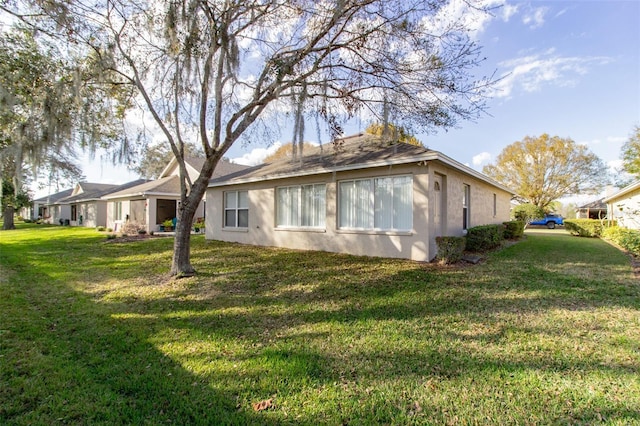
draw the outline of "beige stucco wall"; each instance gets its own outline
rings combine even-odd
[[[69,205],[61,204],[57,205],[46,205],[48,213],[48,217],[44,219],[45,224],[46,223],[59,225],[60,219],[65,220],[70,220],[71,216],[71,210]]]
[[[618,221],[618,225],[624,227],[631,229],[640,229],[640,188],[636,189],[636,190],[626,194],[622,197],[611,200],[608,203],[608,216]]]
[[[107,220],[107,201],[87,201],[89,202],[77,203],[77,221],[71,221],[71,225],[76,226],[93,227],[102,226],[106,226]],[[82,223],[80,223],[80,216],[82,216]]]
[[[348,253],[358,255],[403,258],[421,261],[431,260],[436,254],[435,235],[433,219],[433,179],[435,172],[443,176],[443,235],[463,235],[462,224],[462,183],[470,184],[471,189],[470,226],[492,223],[500,223],[509,219],[509,207],[510,194],[474,178],[460,173],[439,163],[430,163],[426,165],[403,165],[333,173],[214,188],[207,190],[206,238],[248,244]],[[342,180],[370,177],[380,177],[410,174],[413,178],[413,230],[408,232],[368,231],[350,231],[337,229],[337,183]],[[321,230],[291,229],[276,229],[276,211],[275,188],[281,186],[307,184],[326,183],[326,211],[325,228]],[[249,204],[249,227],[242,229],[223,228],[224,205],[223,196],[226,190],[248,190]],[[497,214],[493,216],[493,194],[497,195]]]

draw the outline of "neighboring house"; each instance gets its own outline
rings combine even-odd
[[[435,236],[463,236],[469,227],[508,221],[512,191],[474,170],[438,152],[409,144],[387,144],[372,136],[356,135],[306,153],[302,161],[281,160],[258,166],[227,176],[211,180],[207,192],[206,238],[255,245],[273,246],[429,261],[437,255]]]
[[[640,229],[640,179],[615,193],[604,198],[603,200],[607,205],[609,218],[617,221],[619,226],[631,229]]]
[[[177,161],[173,158],[157,180],[146,182],[139,185],[130,187],[124,190],[113,192],[101,198],[107,202],[107,226],[117,232],[126,222],[133,222],[145,228],[147,232],[158,231],[161,223],[167,219],[171,220],[177,217],[178,206],[181,196],[179,169]],[[231,163],[227,161],[220,161],[216,167],[213,177],[216,177],[246,169],[248,167]],[[204,159],[188,158],[185,161],[188,175],[192,181],[196,179],[204,162]],[[196,211],[195,218],[204,217],[204,199]]]
[[[576,210],[576,218],[581,219],[605,219],[607,216],[607,206],[602,199],[597,200],[579,207]]]
[[[60,200],[60,203],[69,205],[70,211],[70,226],[77,226],[94,227],[107,225],[107,201],[100,198],[116,191],[121,191],[129,187],[138,185],[147,181],[140,179],[122,185],[81,182],[77,184],[70,196]]]
[[[52,194],[33,200],[33,215],[32,219],[42,219],[43,223],[55,224],[59,224],[62,219],[63,224],[65,220],[70,222],[70,206],[66,204],[60,204],[60,201],[68,197],[73,193],[73,189],[69,189]]]

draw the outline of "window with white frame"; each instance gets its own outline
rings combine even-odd
[[[230,228],[248,228],[248,215],[249,211],[248,206],[248,191],[229,191],[224,193],[224,226]]]
[[[276,227],[325,228],[326,206],[326,184],[310,184],[308,185],[301,185],[282,187],[277,188],[277,204],[276,206],[277,212]]]
[[[383,230],[408,231],[412,230],[413,208],[413,188],[411,176],[393,176],[343,181],[339,182],[339,227],[343,229],[368,230]]]
[[[123,219],[123,213],[122,202],[114,202],[114,220],[119,221]]]
[[[463,209],[462,213],[463,219],[463,230],[467,230],[469,226],[470,220],[470,186],[464,183],[463,188],[463,200],[462,198]]]

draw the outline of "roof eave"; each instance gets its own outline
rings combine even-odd
[[[640,189],[640,179],[617,192],[609,196],[604,198],[602,202],[607,203],[623,196],[635,190]]]
[[[469,167],[464,165],[437,151],[430,151],[420,155],[415,156],[408,158],[402,158],[346,165],[345,166],[314,168],[307,171],[300,171],[292,173],[275,174],[268,176],[254,177],[229,181],[212,182],[208,184],[208,188],[220,187],[266,181],[299,177],[321,174],[381,167],[436,160],[453,167],[457,168],[474,177],[513,195],[514,191],[498,183],[493,181],[486,176]]]

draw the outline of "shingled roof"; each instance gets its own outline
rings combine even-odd
[[[52,194],[33,200],[33,202],[41,204],[55,204],[60,200],[70,196],[74,189],[68,189],[63,191]]]
[[[363,134],[359,134],[341,139],[334,143],[305,150],[301,161],[292,161],[288,159],[283,159],[260,165],[225,176],[211,179],[209,185],[211,187],[303,176],[349,170],[353,170],[384,166],[433,161],[439,161],[505,190],[512,194],[515,192],[490,179],[486,176],[436,151],[420,146],[403,143],[390,143],[377,136]]]
[[[179,196],[181,191],[180,184],[180,177],[177,175],[172,175],[152,181],[146,181],[139,185],[131,187],[127,189],[111,193],[102,197],[106,199],[121,198],[133,196],[156,195],[164,195]],[[247,169],[247,166],[231,163],[227,161],[220,161],[216,166],[213,175],[215,177],[221,177],[231,173]],[[190,158],[185,160],[193,167],[199,170],[203,165],[205,160],[200,158]]]
[[[143,178],[120,185],[116,184],[106,184],[83,182],[79,184],[84,192],[63,199],[59,202],[66,203],[75,203],[85,201],[90,201],[97,200],[106,195],[117,191],[121,191],[126,189],[146,182]]]

